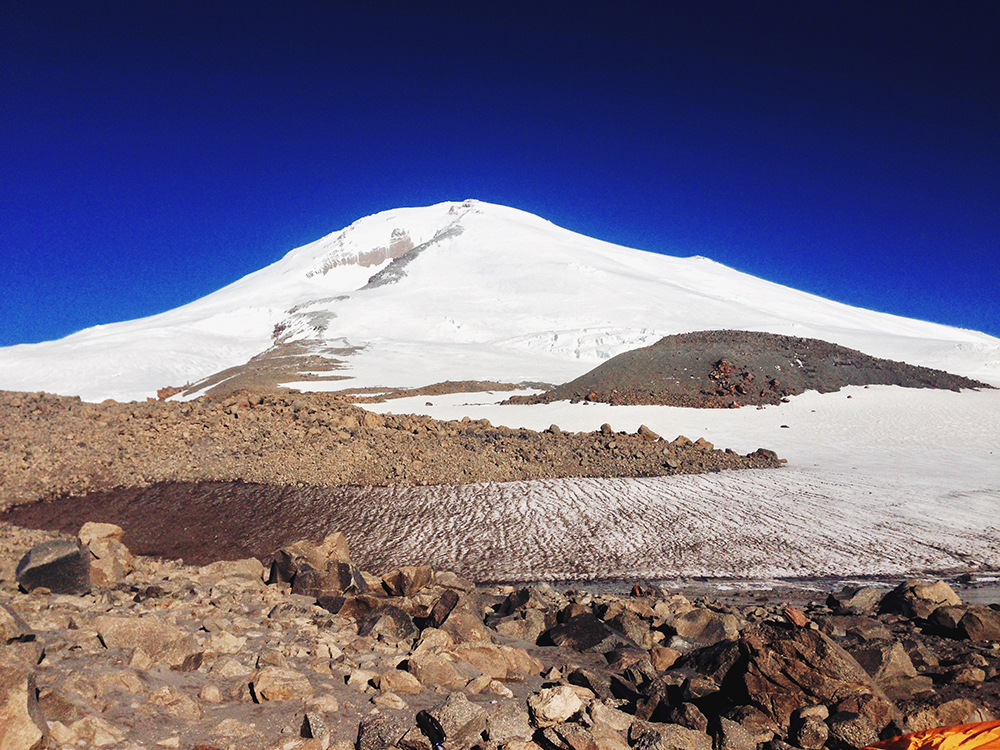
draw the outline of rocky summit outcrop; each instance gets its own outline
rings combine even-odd
[[[788,750],[849,750],[907,731],[991,719],[1000,712],[1000,634],[990,629],[1000,607],[967,604],[944,582],[905,582],[875,601],[868,591],[846,590],[801,608],[774,601],[740,606],[636,586],[630,596],[557,590],[549,586],[477,586],[453,574],[420,565],[373,573],[355,568],[342,535],[287,544],[267,567],[255,559],[220,561],[201,567],[131,555],[119,528],[89,522],[74,540],[0,524],[0,748],[15,750],[51,748],[186,748],[202,750],[436,750]],[[114,564],[91,567],[87,590],[61,594],[37,582],[20,562],[37,558],[56,542]]]
[[[934,369],[878,358],[822,340],[748,331],[718,330],[671,335],[650,346],[619,354],[576,379],[535,396],[513,396],[508,403],[545,403],[561,400],[603,402],[614,404],[653,404],[700,408],[723,408],[780,403],[783,398],[810,390],[833,392],[846,386],[887,385],[938,389],[991,388],[987,384]]]
[[[647,431],[639,435],[616,432],[570,433],[553,427],[543,432],[492,426],[487,420],[438,421],[424,416],[379,414],[355,406],[349,397],[335,394],[241,393],[222,399],[200,398],[190,402],[86,403],[76,398],[0,391],[0,509],[41,499],[165,483],[244,482],[283,487],[322,487],[450,484],[564,477],[629,477],[695,473],[730,469],[779,467],[780,461],[772,451],[762,449],[745,456],[698,441],[661,439]]]

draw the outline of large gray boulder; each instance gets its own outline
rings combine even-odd
[[[18,563],[15,574],[19,585],[26,591],[30,592],[37,588],[46,588],[53,593],[76,595],[85,594],[91,590],[90,571],[91,553],[75,541],[63,540],[56,540],[41,544],[31,549]]]

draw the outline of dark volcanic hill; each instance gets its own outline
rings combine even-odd
[[[614,404],[649,404],[704,408],[718,408],[779,403],[784,397],[810,390],[833,392],[845,386],[882,384],[918,388],[959,389],[992,387],[983,383],[929,368],[879,358],[820,340],[749,331],[720,330],[695,332],[665,337],[653,345],[620,354],[580,377],[536,396],[512,398],[508,403],[541,403],[562,400],[604,402]]]

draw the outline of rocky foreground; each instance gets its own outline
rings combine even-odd
[[[1000,608],[963,604],[947,583],[905,583],[887,594],[871,588],[848,589],[800,609],[776,603],[737,607],[636,586],[631,597],[556,590],[546,585],[478,587],[450,573],[415,566],[376,575],[355,568],[342,535],[287,545],[267,567],[256,559],[216,562],[201,568],[131,555],[114,525],[87,523],[77,539],[0,526],[0,746],[6,750],[52,747],[239,749],[443,750],[785,750],[790,747],[838,750],[862,747],[881,738],[940,725],[987,720],[1000,712]]]
[[[120,487],[143,487],[159,482],[241,481],[272,485],[321,487],[456,484],[564,477],[639,477],[780,466],[781,462],[771,450],[759,450],[746,456],[716,448],[702,438],[693,441],[681,436],[669,443],[643,427],[635,434],[616,433],[607,425],[598,433],[567,433],[554,426],[544,432],[493,426],[486,420],[438,421],[428,417],[372,413],[352,404],[348,397],[332,394],[241,393],[219,400],[204,397],[190,402],[84,403],[77,398],[0,391],[0,509],[62,495],[77,495]]]

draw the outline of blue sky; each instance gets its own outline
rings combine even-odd
[[[502,2],[401,4],[384,2],[60,2],[5,0],[0,12],[0,345],[55,339],[90,325],[150,315],[196,299],[359,217],[389,208],[475,198],[525,209],[574,230],[617,243],[677,255],[701,254],[760,277],[852,304],[1000,335],[1000,53],[995,42],[1000,3],[699,2],[691,3]]]

